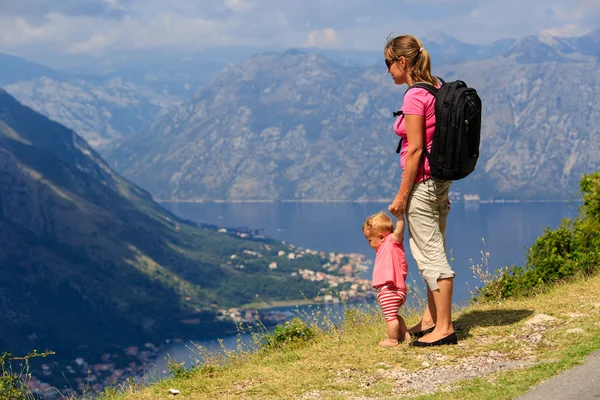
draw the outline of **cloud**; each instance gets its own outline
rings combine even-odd
[[[74,54],[82,54],[80,53],[88,54],[93,53],[100,52],[115,43],[116,38],[109,35],[93,35],[88,39],[84,41],[78,42],[71,45],[66,49],[67,53]]]
[[[578,37],[583,35],[589,33],[590,29],[587,29],[581,26],[572,24],[565,25],[553,28],[545,29],[540,32],[541,35],[555,36],[560,37]]]
[[[54,0],[50,1],[46,0],[2,0],[0,3],[0,15],[8,17],[20,17],[34,21],[39,21],[48,15],[54,13],[69,16],[101,16],[105,18],[121,18],[125,9],[124,6],[120,6],[118,0]]]
[[[17,48],[34,45],[51,46],[70,53],[97,53],[110,48],[120,50],[130,48],[134,49],[155,48],[174,46],[203,47],[235,44],[236,40],[231,34],[241,22],[234,19],[222,21],[178,14],[170,12],[148,16],[144,18],[125,16],[120,20],[84,15],[76,16],[53,13],[46,15],[42,22],[37,23],[22,17],[16,18],[0,17],[0,47]]]
[[[256,6],[253,2],[245,0],[224,0],[226,7],[235,12],[242,12],[250,10]]]
[[[336,31],[330,28],[319,30],[314,30],[309,33],[306,40],[304,44],[305,47],[321,47],[325,48],[330,47],[337,47],[341,42],[339,36]]]
[[[576,35],[600,27],[600,2],[596,0],[583,0],[573,3],[567,0],[420,0],[344,0],[209,0],[14,0],[0,0],[0,51],[34,52],[41,48],[58,52],[83,53],[99,53],[117,50],[162,48],[195,49],[233,45],[269,48],[286,48],[302,46],[339,47],[352,47],[360,49],[381,49],[389,33],[410,33],[422,38],[431,30],[441,31],[467,42],[480,43],[508,37],[516,37],[542,32],[561,35]]]

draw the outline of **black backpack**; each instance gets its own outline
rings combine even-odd
[[[408,89],[419,88],[425,89],[435,96],[435,108],[436,124],[432,142],[431,153],[428,153],[425,142],[424,153],[430,162],[431,176],[438,179],[447,180],[459,180],[470,174],[475,168],[479,155],[482,103],[475,89],[468,87],[465,82],[459,80],[447,83],[438,77],[442,85],[438,88],[426,83],[416,83]],[[400,153],[402,140],[395,152]],[[402,115],[402,111],[394,113],[394,116]]]

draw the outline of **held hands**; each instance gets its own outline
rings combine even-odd
[[[388,208],[388,209],[392,215],[393,215],[398,219],[402,219],[403,217],[403,212],[399,211],[393,212],[391,210],[391,204]]]
[[[408,196],[404,196],[399,194],[396,197],[388,208],[388,211],[398,218],[400,218],[403,213],[405,213],[406,209],[407,201]]]

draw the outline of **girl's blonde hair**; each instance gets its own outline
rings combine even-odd
[[[362,227],[363,233],[368,236],[385,232],[392,233],[394,230],[394,225],[392,219],[383,211],[379,212],[370,216],[365,219]]]
[[[387,43],[384,50],[384,55],[387,60],[397,60],[403,56],[407,60],[408,66],[412,68],[410,74],[413,82],[425,82],[435,86],[439,85],[437,79],[431,75],[431,60],[430,55],[426,49],[424,49],[422,44],[416,37],[409,35],[403,35],[392,38],[390,34],[387,39]]]

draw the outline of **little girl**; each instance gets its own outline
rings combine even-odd
[[[372,286],[378,291],[377,299],[383,311],[386,321],[388,337],[379,343],[380,346],[394,346],[400,342],[410,340],[410,335],[404,320],[399,314],[399,308],[404,304],[406,297],[406,286],[405,281],[407,274],[407,265],[403,243],[404,220],[401,212],[396,215],[397,219],[395,230],[392,219],[383,211],[366,218],[363,224],[363,232],[371,247],[376,250],[376,256],[374,268]]]

